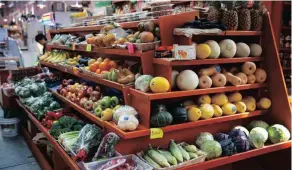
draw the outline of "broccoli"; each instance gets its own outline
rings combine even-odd
[[[76,131],[80,131],[81,130],[83,126],[79,124],[77,124],[73,126],[73,130]]]
[[[63,116],[65,117],[61,117],[59,120],[60,125],[63,127],[71,128],[74,126],[72,125],[78,124],[78,122],[75,118],[67,116]]]
[[[55,101],[54,101],[50,104],[49,109],[53,111],[53,110],[57,110],[57,109],[61,108],[60,104]]]

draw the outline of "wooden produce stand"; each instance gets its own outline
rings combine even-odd
[[[266,70],[268,75],[268,81],[263,84],[252,84],[205,89],[198,89],[187,91],[171,91],[164,93],[146,93],[136,90],[131,86],[120,85],[120,84],[80,72],[78,74],[59,65],[41,62],[41,65],[69,74],[95,82],[101,85],[111,87],[123,92],[125,104],[132,106],[138,111],[140,124],[136,130],[131,132],[125,132],[119,129],[112,122],[102,121],[84,109],[68,100],[64,97],[54,92],[52,94],[74,109],[94,123],[104,128],[105,132],[114,132],[122,138],[116,147],[117,151],[124,155],[129,154],[134,154],[148,148],[148,144],[161,147],[167,147],[171,139],[180,142],[194,143],[196,136],[201,132],[209,132],[213,134],[219,132],[226,132],[236,125],[243,125],[255,119],[265,120],[271,124],[276,123],[282,124],[289,129],[291,129],[291,111],[289,106],[279,59],[278,50],[276,45],[269,13],[264,16],[264,31],[227,31],[218,35],[200,35],[196,36],[192,39],[184,37],[173,36],[173,29],[182,26],[183,23],[193,20],[199,12],[193,12],[161,17],[155,21],[160,27],[161,39],[163,45],[171,45],[176,42],[180,44],[190,44],[193,40],[200,42],[211,39],[218,40],[229,38],[237,42],[240,41],[247,43],[259,43],[263,48],[263,52],[261,57],[236,58],[226,59],[221,58],[217,59],[196,60],[188,61],[170,61],[166,59],[153,59],[154,50],[145,52],[137,51],[131,54],[127,50],[113,49],[99,49],[93,46],[92,52],[85,52],[85,46],[79,45],[74,50],[75,52],[84,53],[88,56],[98,57],[103,55],[112,58],[140,59],[144,74],[150,74],[154,76],[162,76],[166,78],[171,82],[171,73],[172,69],[180,70],[190,68],[194,69],[201,65],[240,63],[251,61],[256,63]],[[198,95],[234,91],[248,91],[258,97],[269,97],[272,102],[272,107],[268,110],[260,110],[205,120],[201,120],[168,126],[161,128],[164,133],[163,138],[157,139],[150,139],[150,123],[151,105],[158,103],[172,103],[196,97]],[[193,165],[186,166],[179,169],[204,169],[217,168],[224,165],[230,165],[239,161],[273,152],[291,148],[291,140],[277,144],[268,145],[260,149],[255,149],[227,157],[223,157]],[[73,161],[35,117],[18,100],[18,104],[23,107],[31,119],[36,125],[48,138],[53,145],[56,155],[53,160],[59,165],[61,162],[71,169],[80,169],[74,161]],[[102,26],[95,26],[93,27],[83,27],[58,30],[51,31],[51,38],[55,34],[59,33],[84,34],[91,32],[100,30]],[[133,28],[137,26],[138,22],[120,24],[124,28]],[[63,46],[54,46],[49,48],[73,51],[73,49]],[[283,167],[287,168],[288,162],[284,162]],[[281,162],[280,158],[272,157],[277,161]],[[58,166],[53,169],[63,169]],[[278,163],[274,161],[274,168]]]

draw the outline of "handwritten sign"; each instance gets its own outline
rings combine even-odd
[[[92,49],[92,45],[91,44],[87,44],[86,47],[86,51],[90,52]]]
[[[154,139],[163,138],[163,130],[159,128],[151,128],[150,131],[150,139]]]

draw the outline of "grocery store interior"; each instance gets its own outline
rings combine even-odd
[[[65,0],[61,1],[47,0],[0,0],[0,170],[245,170],[291,170],[291,109],[292,105],[291,86],[291,1],[231,0],[214,1],[192,0]]]

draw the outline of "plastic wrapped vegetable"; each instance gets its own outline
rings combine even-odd
[[[132,107],[127,105],[124,105],[120,107],[114,112],[113,117],[114,121],[118,122],[120,117],[120,116],[125,115],[130,115],[137,116],[138,114],[136,110]]]
[[[138,77],[135,82],[135,89],[137,89],[141,91],[146,92],[150,90],[150,81],[154,78],[150,75],[142,75]]]
[[[118,142],[120,138],[114,133],[107,133],[103,138],[101,143],[98,148],[98,149],[93,158],[92,161],[97,161],[99,159],[106,158],[110,158],[114,156],[115,156],[115,146]]]
[[[78,136],[78,138],[76,142],[74,144],[72,150],[73,148],[74,153],[76,153],[75,160],[78,161],[84,161],[89,153],[89,152],[94,150],[94,147],[96,147],[100,144],[102,136],[103,133],[101,129],[94,125],[86,124],[81,130]]]
[[[123,115],[119,117],[119,120],[117,124],[118,128],[124,131],[134,131],[136,129],[139,124],[139,122],[137,118],[133,115]]]

